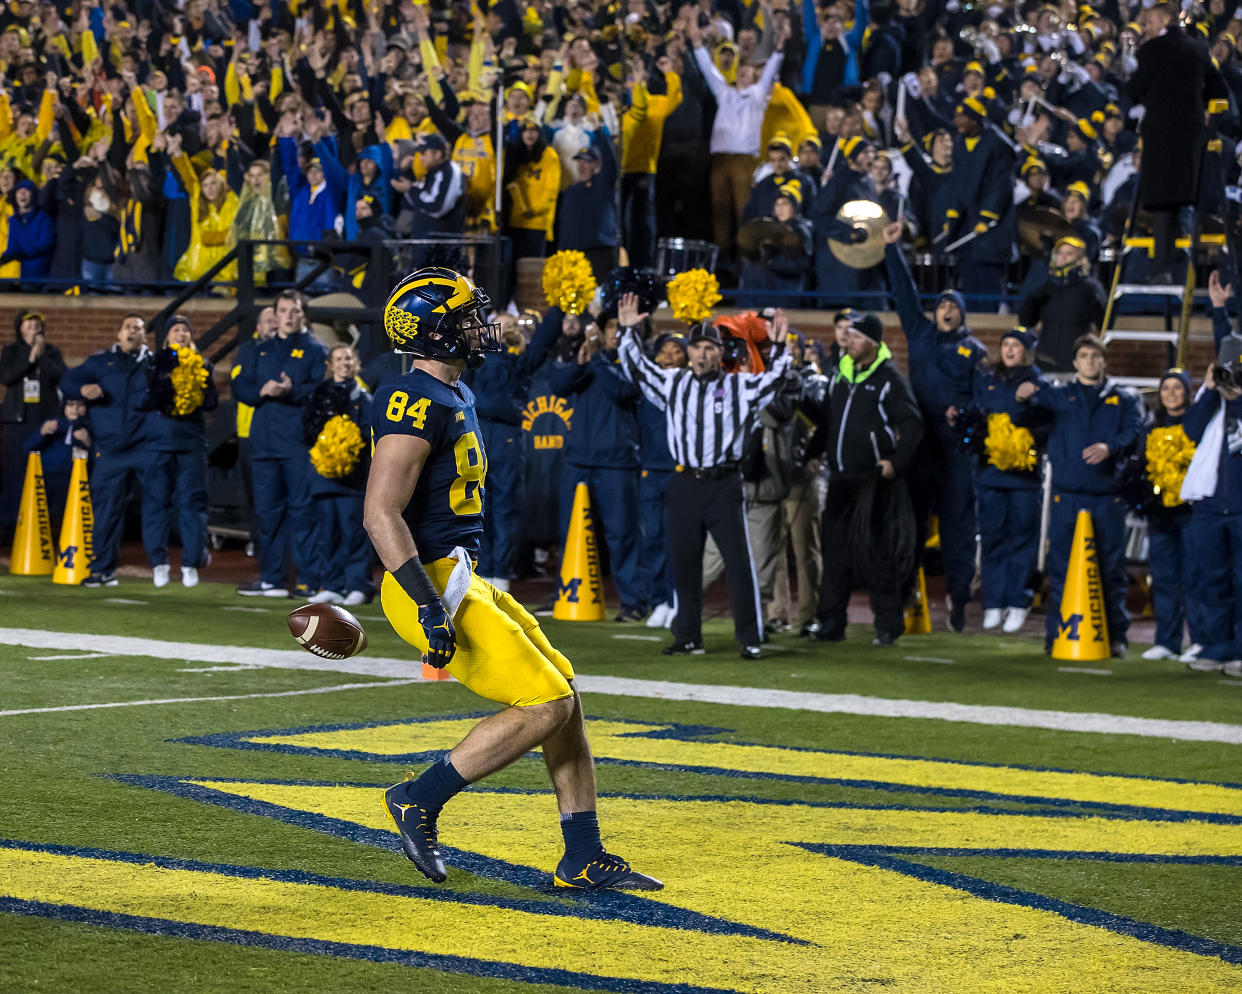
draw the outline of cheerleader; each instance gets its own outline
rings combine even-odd
[[[319,533],[322,589],[308,600],[314,603],[342,603],[350,607],[370,602],[376,592],[372,579],[372,549],[362,525],[364,492],[369,466],[368,444],[372,397],[357,378],[360,360],[351,345],[337,345],[329,352],[328,379],[316,387],[303,414],[303,441],[308,447],[311,467],[310,487]]]
[[[1164,374],[1159,385],[1159,402],[1154,425],[1148,432],[1145,447],[1145,459],[1150,490],[1146,502],[1149,543],[1149,563],[1156,628],[1154,645],[1142,654],[1144,660],[1158,660],[1178,657],[1182,654],[1183,631],[1188,628],[1192,645],[1186,652],[1187,662],[1198,654],[1201,643],[1199,608],[1194,592],[1195,559],[1189,525],[1192,508],[1180,498],[1181,485],[1195,449],[1182,428],[1182,422],[1191,401],[1191,379],[1183,369],[1173,368]]]
[[[984,610],[983,629],[1001,628],[1009,634],[1021,630],[1034,597],[1027,581],[1036,564],[1040,521],[1040,487],[1038,450],[1047,432],[1023,426],[1041,416],[1016,400],[1015,391],[1024,382],[1042,383],[1041,371],[1033,363],[1036,337],[1024,328],[1018,326],[1005,333],[1000,344],[1000,361],[975,380],[974,401],[987,423],[979,429],[984,436],[981,467],[977,475],[977,495],[981,550],[981,576]]]
[[[199,581],[198,570],[207,563],[207,447],[204,412],[216,409],[218,397],[212,374],[213,366],[194,347],[189,319],[174,314],[166,328],[165,343],[149,366],[148,406],[154,411],[150,423],[149,462],[143,474],[143,541],[153,566],[153,583],[158,588],[168,585],[170,578],[168,542],[174,508],[177,515],[182,547],[181,582],[186,587],[195,587]]]

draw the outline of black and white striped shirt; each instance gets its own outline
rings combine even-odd
[[[708,469],[741,460],[749,426],[754,415],[774,399],[779,383],[793,360],[788,354],[781,356],[768,371],[758,374],[718,374],[701,380],[689,369],[663,369],[645,355],[633,328],[623,329],[619,344],[622,372],[640,387],[646,398],[666,413],[668,447],[675,462],[681,466],[697,469]]]

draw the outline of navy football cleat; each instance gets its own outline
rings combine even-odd
[[[429,879],[437,883],[445,882],[447,876],[445,864],[439,850],[436,826],[436,814],[409,799],[405,781],[385,791],[382,802],[383,806],[392,820],[400,836],[402,849],[407,858]]]
[[[583,866],[568,865],[563,857],[554,874],[554,887],[587,890],[662,890],[664,885],[660,880],[634,871],[626,861],[601,849]]]

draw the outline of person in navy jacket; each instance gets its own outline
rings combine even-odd
[[[1016,398],[1050,411],[1053,419],[1048,444],[1053,483],[1047,563],[1050,592],[1045,649],[1050,652],[1062,621],[1060,603],[1079,510],[1087,510],[1091,516],[1098,555],[1112,655],[1121,659],[1125,655],[1129,622],[1126,601],[1128,579],[1125,552],[1126,501],[1122,496],[1117,466],[1143,436],[1144,411],[1138,397],[1106,377],[1106,351],[1103,342],[1094,335],[1083,335],[1075,345],[1075,379],[1062,385],[1023,383],[1015,393]]]
[[[638,431],[636,414],[640,400],[639,388],[622,376],[617,350],[619,331],[615,313],[606,319],[603,333],[591,326],[574,362],[562,364],[554,373],[550,384],[554,393],[567,399],[575,411],[567,440],[560,492],[561,535],[567,535],[577,483],[588,483],[593,515],[602,525],[621,606],[617,621],[641,620],[646,617],[648,597],[639,561],[638,488]]]
[[[965,326],[966,312],[962,295],[950,289],[940,294],[931,319],[924,315],[906,260],[897,244],[902,232],[900,223],[885,227],[886,263],[890,285],[907,343],[911,386],[921,411],[926,430],[908,482],[915,511],[919,550],[923,548],[929,513],[939,515],[940,546],[946,574],[951,629],[960,633],[965,627],[965,608],[971,597],[971,585],[975,571],[975,545],[976,525],[974,475],[971,459],[957,444],[956,421],[959,411],[971,402],[987,351]]]
[[[59,531],[67,501],[74,450],[84,450],[89,456],[91,445],[86,402],[79,397],[65,398],[62,415],[44,421],[36,432],[26,440],[23,447],[24,453],[40,452],[53,539],[59,540]]]
[[[644,396],[638,414],[640,465],[639,492],[640,560],[653,613],[648,619],[648,627],[670,627],[676,612],[676,601],[669,559],[669,538],[666,527],[666,491],[675,466],[668,444],[667,414]],[[688,367],[687,339],[679,333],[665,333],[656,338],[653,354],[654,361],[663,369]]]
[[[1200,625],[1200,600],[1195,568],[1197,556],[1191,529],[1192,508],[1183,501],[1168,507],[1161,497],[1153,494],[1146,509],[1149,545],[1149,566],[1152,583],[1151,595],[1156,621],[1155,643],[1142,655],[1145,660],[1158,660],[1179,657],[1182,651],[1184,629],[1189,628],[1192,644],[1202,647]],[[1159,382],[1159,405],[1148,435],[1171,426],[1183,425],[1192,398],[1191,379],[1184,369],[1174,368],[1166,372]]]
[[[328,379],[316,386],[304,411],[302,442],[312,449],[325,425],[333,416],[345,415],[357,425],[366,444],[354,468],[343,477],[331,478],[322,475],[312,463],[309,470],[310,490],[318,527],[323,590],[308,599],[316,603],[342,603],[353,607],[369,602],[376,592],[371,574],[373,551],[363,525],[363,501],[370,462],[370,433],[372,396],[357,380],[359,358],[351,345],[342,344],[333,347],[328,354]]]
[[[558,247],[562,250],[580,250],[587,256],[598,282],[603,283],[614,265],[618,235],[618,222],[615,203],[615,192],[617,165],[611,138],[606,127],[601,126],[592,133],[590,144],[577,152],[574,157],[578,179],[565,190],[557,213],[559,221]]]
[[[523,468],[522,419],[531,379],[561,334],[564,312],[554,306],[547,311],[528,345],[515,317],[503,312],[494,318],[500,323],[505,352],[488,354],[478,370],[467,370],[461,378],[475,394],[484,450],[488,455],[487,486],[489,502],[476,572],[498,589],[509,590],[509,581],[516,576],[517,552],[523,509]]]
[[[981,553],[981,575],[985,630],[1000,627],[1009,634],[1021,630],[1034,597],[1027,582],[1036,564],[1040,529],[1040,481],[1037,462],[1030,470],[1002,469],[986,459],[977,473],[977,488]],[[1000,361],[975,380],[974,402],[984,417],[996,413],[1005,413],[1016,426],[1030,429],[1040,450],[1047,437],[1046,428],[1031,424],[1034,412],[1015,398],[1016,390],[1024,383],[1044,384],[1040,369],[1033,364],[1036,337],[1023,327],[1014,327],[1000,339]]]
[[[149,402],[153,412],[150,421],[149,459],[143,477],[143,505],[144,541],[153,564],[153,581],[156,588],[168,585],[170,572],[167,546],[174,510],[177,516],[181,545],[181,581],[186,588],[198,585],[198,570],[207,564],[208,549],[207,439],[204,412],[214,410],[219,400],[211,362],[202,359],[207,375],[200,405],[186,414],[177,413],[170,372],[179,363],[180,350],[195,351],[189,318],[174,314],[166,328],[164,348],[157,352],[149,368]]]
[[[1242,613],[1242,388],[1235,383],[1218,382],[1217,365],[1226,361],[1235,373],[1242,368],[1242,341],[1233,335],[1222,340],[1217,362],[1207,370],[1201,391],[1185,416],[1183,427],[1190,440],[1200,445],[1210,424],[1219,413],[1223,421],[1219,448],[1215,455],[1215,484],[1210,495],[1192,502],[1190,533],[1196,561],[1196,582],[1200,595],[1200,616],[1203,644],[1197,658],[1188,661],[1189,668],[1206,672],[1222,669],[1230,676],[1242,678],[1242,629],[1237,622]]]
[[[130,482],[143,476],[149,457],[148,445],[152,415],[148,407],[148,368],[154,355],[146,345],[146,321],[140,315],[129,313],[122,318],[113,347],[91,355],[83,364],[67,371],[60,384],[65,397],[80,397],[88,401],[96,462],[90,480],[93,521],[93,554],[88,577],[81,584],[89,588],[117,585],[115,570],[118,559]]]
[[[302,409],[325,376],[326,351],[305,327],[305,300],[301,293],[287,289],[276,298],[277,333],[273,338],[257,343],[232,383],[236,399],[255,408],[251,428],[251,462],[255,499],[257,551],[261,572],[257,582],[237,588],[240,595],[284,597],[289,593],[287,567],[291,556],[296,574],[295,596],[310,596],[318,590],[316,525],[309,489],[309,463],[301,432]]]

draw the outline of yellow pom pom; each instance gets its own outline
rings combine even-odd
[[[702,268],[696,268],[676,275],[667,283],[667,298],[675,318],[688,323],[698,322],[708,318],[714,305],[722,299],[719,290],[719,283],[715,275]]]
[[[550,305],[558,307],[567,314],[574,315],[582,314],[591,301],[598,286],[589,262],[583,252],[566,250],[555,253],[545,264],[542,280],[544,294]]]
[[[331,418],[326,422],[309,454],[313,468],[322,476],[329,479],[338,479],[346,476],[354,470],[365,447],[363,436],[357,424],[347,415],[341,414]]]
[[[1159,496],[1164,507],[1174,507],[1184,503],[1180,497],[1180,490],[1196,448],[1186,435],[1181,425],[1172,425],[1152,430],[1147,439],[1145,450],[1148,477],[1152,484],[1154,493]]]
[[[997,468],[1005,472],[1034,470],[1039,459],[1032,433],[1025,428],[1015,426],[1006,412],[988,414],[985,447],[989,462]]]
[[[179,416],[188,416],[202,406],[208,378],[208,374],[203,358],[192,345],[183,346],[174,345],[170,347],[178,354],[178,364],[169,374],[174,393],[173,412]]]

